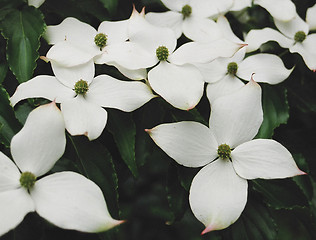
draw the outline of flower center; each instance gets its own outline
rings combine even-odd
[[[167,60],[169,55],[169,51],[167,47],[163,46],[159,46],[156,50],[156,55],[160,62],[161,61],[165,61]]]
[[[187,17],[189,17],[191,15],[192,11],[192,10],[191,6],[187,5],[183,6],[181,13],[183,14],[184,18]]]
[[[302,42],[306,39],[306,35],[305,32],[301,31],[299,31],[295,34],[294,38],[295,42]]]
[[[75,83],[74,90],[77,93],[75,94],[80,94],[84,95],[88,90],[89,89],[87,81],[85,81],[81,79],[82,80],[80,80]]]
[[[36,177],[33,173],[29,172],[23,172],[21,175],[20,179],[20,183],[22,187],[26,188],[27,190],[31,189],[34,185],[36,181]]]
[[[106,46],[107,40],[107,35],[103,33],[100,33],[96,35],[94,39],[95,44],[102,49],[102,48]]]
[[[230,62],[227,66],[227,73],[233,75],[235,75],[237,73],[238,67],[237,63],[235,62]]]
[[[230,158],[231,154],[231,150],[229,145],[225,144],[221,144],[218,148],[217,152],[219,157],[222,159],[226,159]]]

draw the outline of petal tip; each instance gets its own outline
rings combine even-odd
[[[40,56],[40,59],[46,62],[47,63],[50,61],[49,58],[48,58],[44,56]]]
[[[151,129],[145,129],[143,130],[149,134],[151,133]]]
[[[201,235],[203,235],[211,231],[215,230],[215,228],[211,225],[207,226],[201,233]]]

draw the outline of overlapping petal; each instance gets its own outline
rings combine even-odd
[[[31,195],[34,201],[36,210],[38,214],[52,223],[61,228],[70,229],[88,232],[98,232],[105,231],[123,222],[112,219],[108,211],[102,192],[98,186],[90,180],[79,174],[72,172],[62,172],[50,175],[39,180],[31,191]]]
[[[190,206],[196,218],[202,222],[206,227],[202,234],[206,233],[210,231],[224,229],[236,221],[242,212],[247,202],[247,189],[248,187],[247,180],[241,178],[236,174],[231,162],[228,160],[219,159],[202,168],[194,178],[191,185],[189,198]]]
[[[279,143],[273,140],[269,139],[256,139],[244,143],[236,147],[231,153],[232,161],[234,168],[238,175],[245,179],[249,179],[262,178],[266,179],[285,178],[305,174],[305,173],[299,170],[290,152],[283,146]]]
[[[295,17],[296,13],[296,8],[294,3],[290,0],[280,0],[276,1],[272,0],[254,0],[254,4],[260,5],[260,6],[264,8],[270,13],[272,17],[281,21],[289,21]]]
[[[177,162],[182,165],[189,167],[198,167],[203,166],[209,163],[217,157],[217,143],[214,136],[211,131],[207,127],[202,124],[195,122],[188,122],[180,122],[176,123],[164,124],[159,125],[152,129],[147,130],[151,137],[158,146]]]
[[[190,0],[161,0],[161,1],[165,6],[171,10],[181,12],[183,6],[190,3]]]
[[[40,176],[46,173],[53,167],[56,162],[64,153],[66,141],[65,134],[65,127],[63,117],[60,111],[53,101],[52,103],[40,106],[31,112],[28,117],[23,128],[11,139],[11,153],[14,160],[17,165],[22,172],[28,171],[38,176]]]
[[[197,16],[201,18],[213,17],[218,15],[221,14],[228,12],[229,10],[233,5],[234,0],[220,0],[222,1],[214,0],[207,0],[209,1],[201,0],[190,0],[189,4],[192,8],[192,14],[193,16]]]
[[[20,185],[19,181],[20,175],[20,173],[18,169],[11,159],[10,159],[5,155],[1,152],[0,153],[0,193],[7,190],[17,189]]]
[[[107,120],[107,112],[100,106],[92,102],[88,102],[82,95],[78,95],[77,97],[67,101],[61,103],[61,109],[64,117],[65,123],[66,128],[71,135],[85,135],[91,140],[98,138],[101,134],[106,124]]]
[[[152,89],[164,98],[168,102],[175,107],[178,108],[187,110],[193,108],[200,100],[203,94],[204,84],[203,78],[198,69],[191,65],[185,65],[179,66],[171,64],[167,62],[161,62],[148,73],[148,79]]]
[[[309,26],[309,30],[311,31],[312,30],[316,30],[316,4],[311,7],[307,9],[306,16],[306,22]]]
[[[95,103],[97,105],[104,107],[114,108],[129,112],[134,110],[140,107],[154,97],[149,87],[145,84],[141,82],[131,82],[123,81],[119,80],[107,75],[98,75],[93,81],[89,87],[89,90],[86,94],[85,99],[86,101]]]
[[[274,22],[276,26],[280,31],[282,33],[286,36],[290,38],[294,39],[295,34],[299,31],[302,31],[306,33],[304,34],[308,34],[309,30],[309,27],[307,23],[302,19],[300,17],[297,13],[295,17],[290,21],[288,21],[286,22],[275,19],[274,18]]]
[[[128,25],[129,21],[127,20],[123,20],[121,21],[103,21],[100,25],[98,29],[98,33],[102,33],[106,35],[107,37],[106,45],[107,44],[108,45],[120,43],[126,41],[128,38]]]

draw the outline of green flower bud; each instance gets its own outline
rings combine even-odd
[[[238,67],[237,63],[235,62],[230,62],[227,66],[227,73],[233,75],[235,75],[237,73]]]
[[[75,90],[76,94],[80,94],[84,95],[88,90],[89,89],[88,84],[87,82],[81,79],[82,80],[77,81],[74,87],[74,92]]]
[[[187,5],[183,6],[181,13],[182,13],[184,18],[187,17],[189,17],[191,15],[192,11],[192,10],[191,6]]]
[[[29,172],[23,172],[21,175],[20,179],[20,183],[22,187],[26,188],[27,190],[31,189],[34,185],[36,181],[36,177],[33,173]]]
[[[103,33],[100,33],[96,35],[94,39],[95,44],[102,49],[102,48],[106,46],[107,40],[107,35]]]
[[[218,148],[217,152],[219,157],[222,159],[227,159],[231,157],[231,150],[229,145],[225,144],[221,144]]]
[[[299,31],[295,34],[294,38],[295,42],[302,42],[306,39],[306,35],[305,32],[301,31]]]
[[[159,46],[156,50],[156,55],[160,62],[161,61],[165,61],[167,60],[169,55],[169,51],[167,47],[163,46]]]

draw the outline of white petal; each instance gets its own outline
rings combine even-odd
[[[204,87],[204,83],[203,78],[198,69],[192,65],[187,64],[180,66],[174,65],[167,62],[160,62],[160,64],[148,72],[148,80],[152,89],[156,92],[168,102],[172,105],[177,108],[188,110],[194,108],[195,106],[200,100],[203,94]]]
[[[192,16],[192,17],[185,18],[183,22],[183,32],[186,37],[194,41],[207,43],[221,38],[222,37],[222,33],[218,26],[213,20],[206,18],[196,17]]]
[[[30,196],[25,189],[21,188],[17,189],[0,192],[0,216],[1,214],[0,223],[0,236],[4,235],[4,234],[18,226],[23,220],[27,213],[35,211],[33,201]]]
[[[210,127],[214,132],[219,144],[227,144],[232,148],[233,148],[244,142],[251,140],[256,135],[263,120],[263,113],[261,103],[261,87],[252,80],[249,83],[231,94],[217,98],[212,104],[210,123]]]
[[[235,172],[230,161],[219,159],[202,168],[194,178],[191,185],[189,198],[190,206],[196,218],[203,223],[207,228],[201,233],[204,234],[210,231],[224,229],[236,221],[242,212],[247,202],[247,181],[239,177]]]
[[[307,9],[306,16],[306,23],[308,23],[310,32],[312,30],[316,30],[316,3],[315,5]]]
[[[286,22],[275,19],[274,18],[274,22],[277,28],[286,36],[290,38],[294,39],[295,34],[299,31],[302,31],[308,34],[309,28],[308,24],[303,20],[302,20],[298,14],[296,14],[295,18],[290,21]]]
[[[295,52],[299,53],[302,57],[305,63],[310,70],[315,71],[316,69],[316,44],[315,46],[316,38],[316,34],[311,34],[306,37],[306,39],[301,43],[297,43],[293,46],[290,48],[290,52],[294,53]]]
[[[52,101],[54,100],[58,103],[74,97],[75,95],[74,91],[70,88],[65,86],[59,82],[56,78],[52,76],[41,75],[33,78],[28,81],[23,83],[18,86],[15,92],[10,99],[12,106],[16,105],[20,101],[29,98],[44,98],[48,99]]]
[[[24,126],[11,140],[11,150],[12,156],[17,165],[22,172],[30,171],[37,176],[40,176],[46,173],[53,167],[55,163],[64,153],[66,141],[64,120],[60,111],[56,106],[54,102],[40,106],[33,110],[29,115]]]
[[[46,0],[28,0],[28,5],[33,6],[37,8],[41,6],[45,1]]]
[[[168,60],[174,64],[181,65],[187,63],[206,63],[211,61],[219,57],[230,57],[239,50],[243,46],[240,44],[234,43],[225,39],[220,39],[207,43],[202,43],[192,42],[186,43],[180,46],[173,54],[169,56]]]
[[[19,187],[20,185],[19,179],[21,174],[20,173],[16,165],[5,155],[1,152],[0,153],[0,193],[7,190],[11,190]]]
[[[262,178],[267,179],[282,178],[293,177],[293,176],[305,174],[305,173],[299,170],[290,152],[283,146],[279,143],[273,140],[269,139],[256,139],[244,143],[238,146],[232,151],[231,156],[234,168],[239,176],[243,178],[249,179]]]
[[[91,140],[98,138],[101,134],[106,124],[107,120],[107,112],[100,106],[87,101],[83,96],[79,95],[75,98],[61,103],[61,109],[64,117],[66,128],[71,135],[85,135]]]
[[[164,124],[159,125],[150,130],[146,130],[157,145],[179,164],[189,167],[198,167],[203,166],[209,163],[214,160],[217,156],[217,143],[210,129],[202,124],[195,122],[185,121],[176,123]]]
[[[194,66],[196,66],[199,70],[201,73],[205,82],[209,83],[213,83],[218,81],[225,77],[227,70],[226,58],[218,58],[211,62],[207,63],[195,63]]]
[[[247,81],[253,72],[254,73],[253,78],[256,82],[263,82],[271,84],[277,84],[283,81],[288,78],[294,68],[290,69],[291,70],[286,69],[281,59],[277,55],[261,53],[262,54],[256,54],[246,58],[240,63],[238,67],[237,76]]]
[[[217,21],[217,25],[218,27],[221,31],[224,37],[229,40],[236,43],[245,43],[237,37],[232,30],[229,22],[225,16],[222,15],[218,17]],[[239,1],[235,1],[235,3],[238,2],[240,2],[240,0]]]
[[[207,97],[210,103],[211,106],[215,100],[220,97],[231,94],[232,93],[244,86],[244,83],[237,78],[237,77],[226,74],[228,75],[224,75],[224,77],[218,81],[214,83],[208,83],[206,91]]]
[[[55,44],[59,42],[65,41],[70,42],[74,44],[81,45],[90,45],[94,42],[94,38],[97,33],[97,32],[93,27],[86,23],[82,22],[77,19],[72,17],[69,17],[65,19],[59,24],[54,26],[47,26],[47,28],[44,37],[48,42],[50,44]]]
[[[108,45],[120,43],[126,41],[128,38],[128,20],[123,20],[121,21],[103,21],[100,25],[98,29],[98,33],[102,33],[106,35],[107,36],[107,40],[106,44]]]
[[[239,11],[247,7],[251,7],[252,1],[253,0],[235,0],[233,5],[231,9],[229,10],[232,11]]]
[[[294,4],[291,0],[280,0],[276,1],[272,0],[254,0],[254,4],[260,5],[260,6],[264,8],[270,13],[272,17],[281,21],[288,21],[294,18],[296,14],[296,8]]]
[[[144,68],[134,70],[130,70],[119,65],[120,64],[111,63],[111,65],[115,66],[123,75],[130,79],[135,80],[140,80],[147,79],[147,70]]]
[[[176,39],[177,38],[178,38],[182,35],[182,31],[183,15],[180,13],[171,11],[167,11],[167,12],[156,13],[152,12],[147,13],[145,17],[147,21],[154,25],[162,27],[166,27],[170,28],[174,31]]]
[[[58,64],[54,62],[51,62],[52,68],[55,75],[58,80],[63,84],[68,87],[72,89],[74,88],[76,82],[80,80],[85,80],[89,85],[93,79],[95,72],[95,66],[92,60],[89,61],[83,64],[71,67],[66,67]]]
[[[70,43],[66,41],[62,41],[64,42],[59,42],[50,48],[46,55],[47,60],[58,63],[59,64],[65,67],[72,67],[78,65],[83,64],[89,61],[95,57],[96,56],[102,54],[102,53],[99,49],[99,48],[93,46],[90,48],[85,49],[83,48],[78,48],[77,46]]]
[[[85,99],[98,105],[104,107],[114,108],[129,112],[134,110],[140,107],[154,97],[149,87],[145,84],[141,82],[131,81],[123,81],[119,80],[107,75],[98,75],[93,81],[89,87],[89,90],[86,94]]]
[[[208,1],[202,0],[191,0],[189,5],[192,7],[192,14],[193,16],[206,17],[210,17],[218,15],[224,13],[228,12],[229,10],[233,5],[233,0],[220,0],[222,1],[214,0],[206,0]]]
[[[263,28],[265,29],[256,30],[252,30],[247,34],[245,38],[245,41],[248,45],[246,49],[248,53],[256,50],[263,44],[269,41],[276,41],[281,47],[285,48],[289,48],[294,42],[294,40],[286,37],[279,32],[273,29],[269,28]]]
[[[105,231],[123,222],[112,219],[108,211],[104,197],[100,188],[94,183],[92,181],[77,173],[71,172],[61,172],[50,175],[39,180],[31,191],[31,195],[34,200],[37,213],[50,222],[61,228],[81,231],[86,232],[98,232]]]
[[[161,0],[161,1],[165,6],[171,10],[177,11],[181,12],[183,6],[186,6],[184,5],[189,4],[190,0]]]

